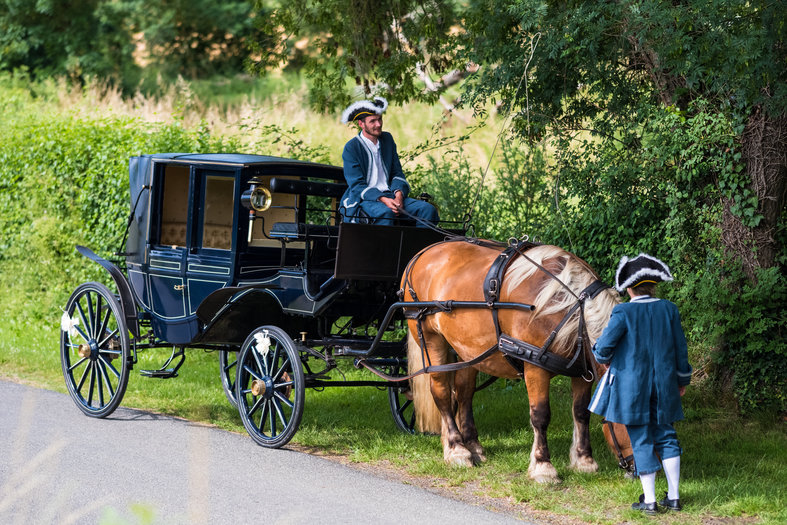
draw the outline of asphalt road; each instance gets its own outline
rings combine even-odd
[[[67,395],[0,380],[0,520],[1,524],[138,523],[194,524],[212,523],[350,523],[401,524],[474,523],[483,524],[524,523],[512,517],[450,499],[402,482],[379,477],[325,459],[289,450],[270,450],[257,446],[249,437],[182,420],[121,407],[104,420],[83,416]]]

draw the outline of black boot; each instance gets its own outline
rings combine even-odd
[[[676,511],[682,511],[682,506],[679,498],[677,499],[668,499],[668,493],[665,492],[664,498],[657,503],[662,506],[668,509]]]
[[[639,496],[639,501],[632,504],[631,506],[633,510],[638,510],[648,515],[655,515],[660,512],[660,508],[656,502],[650,503],[644,503],[644,494]]]

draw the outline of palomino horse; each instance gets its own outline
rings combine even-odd
[[[557,482],[559,478],[551,462],[546,433],[550,420],[549,388],[551,379],[555,374],[532,364],[517,362],[518,370],[498,351],[472,366],[455,371],[425,374],[414,378],[413,388],[418,430],[426,432],[440,430],[445,462],[467,467],[486,460],[474,422],[472,404],[478,370],[497,377],[514,379],[523,377],[526,383],[534,438],[528,471],[530,477],[539,482]],[[598,278],[589,265],[574,255],[554,246],[542,245],[524,249],[525,256],[517,255],[507,267],[499,289],[499,302],[533,304],[534,310],[499,309],[498,314],[500,332],[538,347],[542,346],[578,300],[577,296]],[[431,245],[411,261],[402,283],[405,301],[485,301],[483,283],[489,268],[502,251],[486,243],[454,241]],[[425,363],[433,366],[451,362],[450,347],[461,361],[470,361],[497,343],[497,334],[491,310],[482,306],[475,308],[456,308],[430,312],[422,318],[420,336],[416,319],[409,319],[408,361],[412,370],[417,370]],[[574,432],[570,454],[570,467],[583,472],[595,472],[598,466],[593,458],[590,443],[588,406],[591,396],[592,374],[572,378]],[[612,309],[621,299],[614,289],[606,288],[584,303],[584,321],[591,341],[584,344],[585,355],[578,358],[590,366],[596,365],[589,350],[607,323]],[[548,348],[550,352],[569,359],[575,351],[580,323],[578,309],[559,330]],[[423,386],[429,383],[434,404],[428,397]],[[424,341],[426,348],[421,350],[419,341]]]

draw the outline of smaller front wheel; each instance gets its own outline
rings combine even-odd
[[[263,326],[254,330],[243,343],[237,359],[236,393],[235,397],[241,418],[248,433],[257,444],[270,448],[279,448],[288,443],[298,429],[302,416],[305,392],[305,385],[303,369],[299,355],[292,340],[282,329],[272,326]]]

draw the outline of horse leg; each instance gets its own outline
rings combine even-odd
[[[454,416],[454,399],[452,394],[455,372],[450,372],[430,373],[431,381],[430,389],[436,406],[440,414],[441,420],[441,438],[446,464],[473,467],[471,452],[465,447]],[[448,343],[440,334],[424,330],[424,337],[432,366],[449,363]]]
[[[416,431],[429,434],[439,434],[441,430],[441,416],[435,404],[431,391],[431,380],[429,374],[421,374],[412,378],[410,384],[411,391],[416,418]],[[409,331],[407,340],[408,360],[408,373],[413,373],[423,368],[424,364],[421,347],[413,335],[413,331]]]
[[[549,400],[550,373],[538,367],[525,365],[525,378],[530,408],[530,420],[534,435],[533,446],[531,452],[528,473],[529,477],[538,483],[555,483],[560,481],[556,470],[550,460],[550,455],[547,442],[547,430],[551,416]]]
[[[590,415],[588,408],[591,396],[591,384],[581,378],[572,378],[572,390],[573,406],[572,404],[574,426],[572,444],[570,451],[570,467],[580,472],[594,472],[598,471],[598,465],[592,456],[589,427]]]
[[[486,457],[483,449],[478,439],[477,429],[474,420],[472,405],[473,397],[475,393],[476,384],[477,370],[473,368],[467,368],[456,371],[454,390],[457,403],[457,411],[456,415],[457,421],[465,447],[471,452],[473,464],[477,464],[486,461]]]

